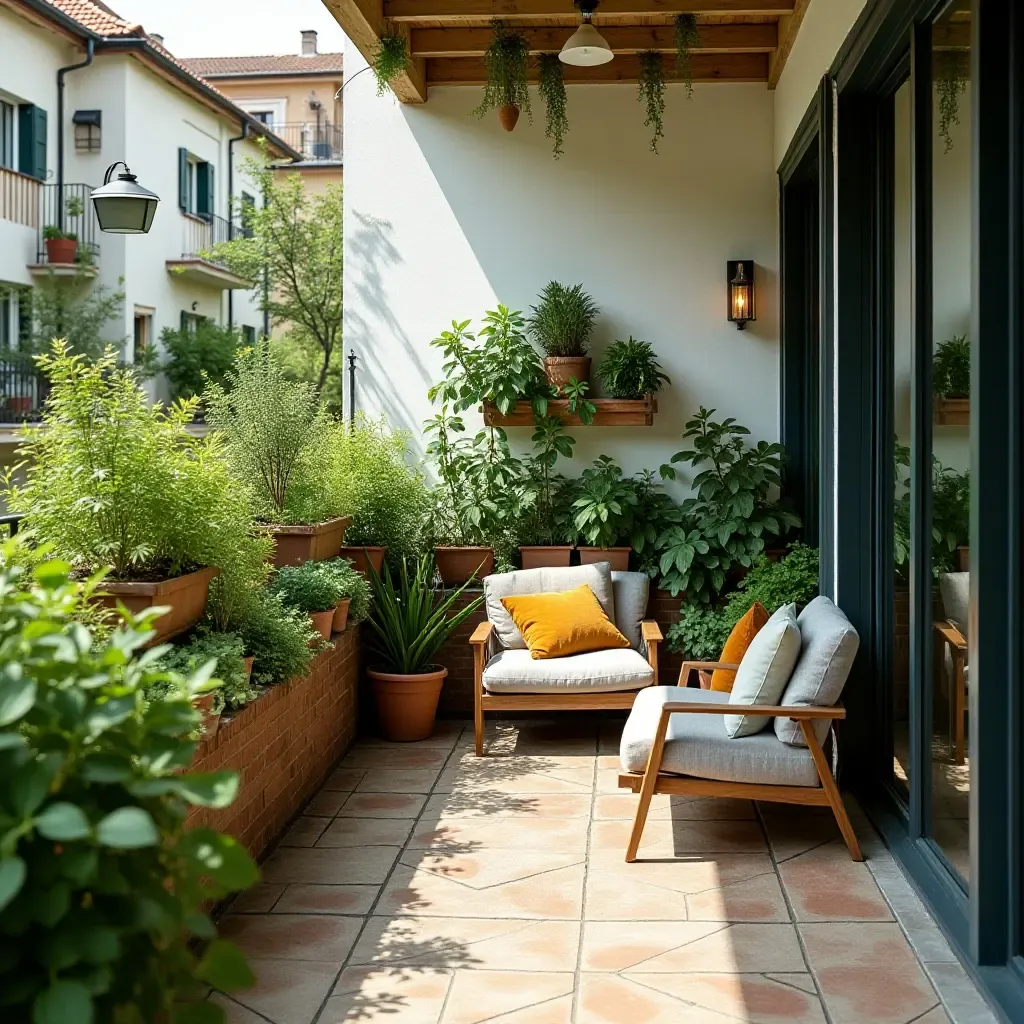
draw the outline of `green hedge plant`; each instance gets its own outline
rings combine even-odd
[[[239,789],[236,772],[187,773],[197,745],[191,737],[202,720],[191,701],[212,684],[213,661],[187,678],[159,671],[160,647],[142,654],[152,614],[127,620],[104,642],[68,615],[91,585],[70,582],[68,563],[39,564],[30,580],[16,567],[0,570],[0,855],[0,1018],[6,1021],[57,1024],[166,1021],[177,1024],[223,1021],[223,1011],[203,1001],[207,983],[224,991],[247,986],[254,980],[239,950],[220,938],[205,906],[258,880],[258,871],[244,848],[234,839],[207,828],[184,828],[190,806],[226,807]],[[162,701],[147,701],[146,689],[160,681],[172,682],[172,692]]]
[[[202,319],[193,328],[164,329],[161,334],[161,343],[168,357],[160,367],[167,378],[173,399],[188,398],[202,394],[209,381],[222,385],[233,365],[238,351],[242,346],[241,330]]]

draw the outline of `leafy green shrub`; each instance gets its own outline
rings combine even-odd
[[[523,462],[522,501],[517,532],[519,542],[523,544],[546,545],[574,543],[576,531],[573,521],[572,504],[576,496],[576,482],[565,478],[553,471],[559,457],[571,458],[575,442],[557,417],[536,417],[532,453]]]
[[[933,358],[933,390],[936,395],[952,398],[968,398],[970,394],[971,372],[971,361],[970,344],[966,335],[960,335],[943,342],[936,348]]]
[[[12,511],[20,512],[39,541],[52,543],[56,551],[90,572],[110,565],[115,579],[158,579],[171,577],[205,566],[219,566],[226,587],[266,555],[267,543],[254,535],[254,522],[244,495],[230,474],[221,441],[217,437],[193,438],[186,429],[194,411],[194,401],[177,403],[166,410],[152,405],[130,370],[117,368],[112,350],[95,362],[69,354],[63,343],[55,341],[52,354],[38,360],[53,384],[41,429],[20,451],[27,459],[23,486],[8,481],[8,503]]]
[[[343,595],[341,581],[336,573],[322,570],[319,562],[309,561],[300,566],[284,566],[279,569],[272,580],[272,588],[286,606],[308,613],[323,612],[334,608]]]
[[[601,456],[584,471],[578,483],[578,498],[573,502],[574,525],[588,545],[608,548],[629,537],[633,523],[633,515],[637,501],[636,492],[630,481],[623,479],[621,468],[608,456]]]
[[[631,335],[627,341],[617,340],[608,348],[595,373],[613,399],[641,399],[646,395],[658,392],[664,384],[670,383],[670,379],[663,371],[649,342],[634,340]]]
[[[245,654],[254,657],[252,681],[259,685],[268,686],[286,682],[292,678],[307,673],[315,652],[310,644],[320,638],[312,627],[308,616],[284,605],[277,595],[267,591],[259,591],[248,597],[237,619],[236,631],[242,639]]]
[[[55,339],[63,339],[70,353],[83,355],[91,360],[100,358],[109,344],[120,348],[120,341],[110,337],[109,328],[123,316],[125,295],[122,289],[123,279],[119,279],[117,288],[113,290],[102,285],[92,283],[87,290],[69,286],[68,281],[49,274],[22,299],[31,309],[28,349],[34,355],[50,353]],[[77,280],[84,284],[88,279],[81,268]],[[79,246],[79,253],[89,252],[88,248]]]
[[[169,382],[172,398],[189,398],[202,394],[209,381],[223,386],[228,372],[233,366],[237,352],[242,346],[241,332],[237,329],[219,325],[203,318],[193,330],[165,328],[161,334],[161,341],[168,358],[161,367]]]
[[[531,308],[528,326],[531,335],[549,356],[585,356],[599,309],[594,301],[583,289],[582,284],[566,286],[551,280],[540,293],[537,305]]]
[[[339,558],[313,563],[320,572],[331,578],[338,590],[338,600],[350,599],[349,614],[350,620],[358,622],[366,618],[369,611],[370,595],[370,587],[365,577],[354,569],[350,560],[343,558]]]
[[[205,828],[184,829],[190,805],[225,807],[233,801],[239,784],[236,773],[185,774],[197,746],[189,737],[201,720],[190,699],[210,686],[211,664],[186,679],[159,672],[154,651],[136,658],[151,633],[146,626],[152,615],[131,619],[107,641],[98,643],[88,629],[67,614],[90,589],[68,581],[68,564],[52,562],[38,566],[30,582],[15,568],[0,570],[0,774],[0,1001],[3,1020],[49,1024],[85,1022],[218,1021],[224,1016],[203,1000],[205,983],[227,990],[248,986],[253,979],[239,951],[218,936],[203,905],[255,883],[259,872],[238,841]],[[146,688],[160,680],[171,680],[176,691],[162,702],[147,702]]]
[[[257,693],[246,673],[243,659],[245,655],[243,639],[237,634],[199,630],[186,642],[174,645],[160,660],[165,671],[190,676],[211,660],[215,661],[217,676],[220,682],[215,709],[237,710],[256,698]]]

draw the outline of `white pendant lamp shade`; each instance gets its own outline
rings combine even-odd
[[[560,60],[564,63],[577,66],[595,66],[610,62],[614,55],[608,43],[588,20],[583,22],[575,32],[564,44],[559,54]]]

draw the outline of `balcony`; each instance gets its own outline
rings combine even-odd
[[[28,358],[12,352],[2,352],[0,356],[0,432],[6,427],[39,422],[44,404],[50,389],[49,380],[36,370]]]
[[[221,289],[249,289],[255,286],[254,282],[231,271],[213,255],[214,248],[222,243],[250,236],[249,230],[237,223],[212,214],[195,215],[186,213],[183,217],[183,233],[182,256],[178,259],[167,260],[166,265],[169,272],[198,284]]]
[[[91,199],[93,186],[82,183],[37,183],[38,197],[36,223],[37,233],[36,262],[28,268],[35,277],[51,275],[62,277],[95,276],[99,254],[98,227]],[[73,235],[77,244],[72,251],[61,253],[54,252],[52,260],[43,234],[48,227],[57,227],[68,235]]]
[[[39,227],[41,182],[12,169],[0,167],[0,220],[5,220],[34,229]]]
[[[342,137],[342,126],[324,122],[285,122],[272,125],[273,132],[289,145],[303,154],[303,162],[316,163],[341,162],[343,158]]]

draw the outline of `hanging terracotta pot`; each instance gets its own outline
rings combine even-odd
[[[507,132],[512,132],[517,124],[520,114],[520,110],[518,106],[513,104],[502,105],[497,108],[499,121],[503,129]]]

